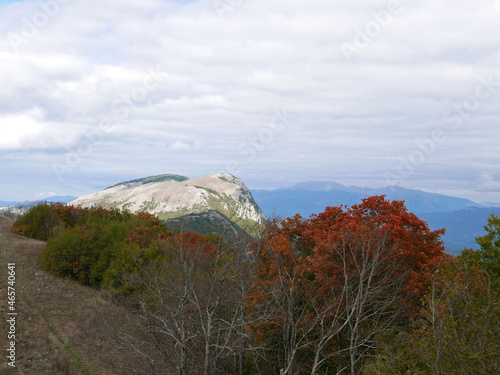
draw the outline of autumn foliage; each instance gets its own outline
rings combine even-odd
[[[343,273],[358,269],[368,263],[379,262],[379,266],[385,273],[389,272],[396,278],[405,279],[404,290],[408,297],[417,301],[425,289],[427,278],[443,255],[444,249],[440,236],[444,234],[444,230],[431,231],[423,220],[408,212],[402,201],[387,201],[381,196],[373,196],[350,208],[328,207],[324,213],[312,216],[305,234],[306,239],[313,245],[313,254],[309,257],[311,268],[325,286],[339,279]]]
[[[390,202],[378,195],[351,207],[327,207],[325,211],[304,221],[299,216],[273,223],[265,237],[253,246],[257,261],[257,276],[248,303],[248,310],[266,311],[268,316],[254,325],[256,337],[269,352],[277,354],[273,359],[286,374],[305,373],[316,373],[328,367],[339,371],[346,367],[355,374],[363,356],[371,350],[375,335],[396,322],[414,317],[419,313],[420,301],[426,290],[429,277],[442,257],[444,249],[440,237],[445,231],[431,231],[426,223],[407,211],[403,202],[396,201]],[[308,358],[306,366],[302,358]]]
[[[141,366],[134,366],[134,373],[216,374],[396,374],[492,373],[497,368],[499,307],[498,296],[498,218],[493,217],[486,228],[488,234],[478,240],[482,250],[467,250],[458,258],[445,255],[441,237],[445,230],[431,231],[426,223],[407,210],[403,201],[387,201],[384,196],[373,196],[354,206],[329,207],[308,219],[297,216],[271,222],[260,238],[250,243],[218,234],[201,235],[189,232],[169,232],[157,216],[146,213],[134,214],[101,208],[86,209],[53,205],[37,206],[14,224],[13,232],[49,241],[39,258],[42,265],[52,272],[90,286],[104,288],[117,302],[137,316],[144,333],[139,341],[126,334],[117,333],[119,347],[128,348],[145,360]]]

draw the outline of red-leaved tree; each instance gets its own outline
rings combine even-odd
[[[443,255],[443,245],[440,237],[445,231],[431,231],[426,223],[407,211],[402,201],[388,201],[382,196],[375,196],[363,200],[361,204],[350,207],[329,207],[323,212],[304,221],[297,217],[273,224],[264,239],[257,243],[256,281],[249,304],[263,313],[262,324],[253,324],[260,342],[267,342],[266,352],[275,352],[283,374],[315,374],[321,371],[358,373],[362,360],[374,349],[374,337],[384,330],[399,324],[418,313],[421,298],[426,290],[426,282],[434,267]]]

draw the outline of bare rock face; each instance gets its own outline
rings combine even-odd
[[[200,213],[217,210],[236,223],[244,224],[248,220],[262,224],[267,220],[263,212],[253,198],[251,193],[242,180],[230,174],[223,173],[191,179],[176,175],[168,175],[156,176],[125,182],[95,193],[81,197],[69,203],[69,205],[87,207],[100,206],[125,210],[132,212],[144,211],[155,214],[164,220],[170,219],[194,213]]]

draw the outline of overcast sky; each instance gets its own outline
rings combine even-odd
[[[33,1],[0,1],[0,200],[28,200],[51,195],[84,195],[124,180],[164,173],[178,173],[192,178],[226,171],[243,179],[252,189],[286,187],[301,181],[334,181],[349,185],[378,187],[392,184],[485,201],[500,202],[500,1],[488,0],[355,1],[349,0],[185,0],[41,0]]]

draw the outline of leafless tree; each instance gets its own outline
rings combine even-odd
[[[161,246],[161,256],[151,261],[137,260],[137,270],[124,276],[125,284],[135,291],[130,298],[120,298],[120,302],[136,315],[150,344],[161,354],[162,363],[156,365],[158,369],[167,368],[167,373],[180,375],[199,374],[210,375],[235,358],[240,358],[247,348],[247,338],[244,327],[244,300],[248,289],[247,275],[250,263],[242,251],[237,251],[235,247],[221,241],[215,244],[208,244],[204,237],[190,233],[178,235],[176,239],[163,242]],[[147,355],[139,350],[136,341],[122,334],[122,339],[138,354],[147,359]]]
[[[385,330],[392,326],[405,310],[404,297],[404,288],[408,273],[394,255],[398,251],[398,247],[391,239],[390,232],[370,229],[356,232],[342,236],[340,240],[330,245],[342,272],[338,282],[341,292],[337,291],[338,298],[342,300],[341,319],[343,323],[341,336],[346,339],[346,347],[339,350],[339,354],[348,353],[350,364],[350,374],[358,374],[358,363],[370,351],[374,349],[374,337]]]

